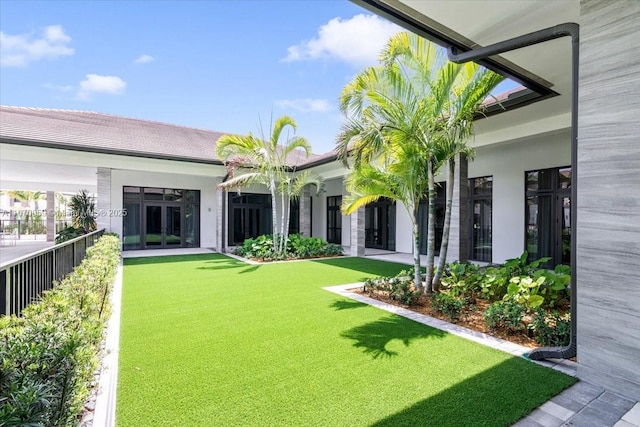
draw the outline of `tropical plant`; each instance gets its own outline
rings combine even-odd
[[[492,329],[505,329],[510,332],[515,332],[523,329],[523,319],[527,308],[515,301],[507,300],[509,301],[497,301],[491,304],[483,314],[483,317],[487,326]]]
[[[22,205],[22,210],[17,210],[17,219],[23,220],[20,225],[19,234],[41,234],[47,231],[43,223],[43,217],[41,212],[37,212],[38,204],[39,201],[45,199],[45,193],[38,191],[7,190],[2,192],[8,195],[11,199],[19,201],[28,205],[26,208]]]
[[[306,187],[313,185],[316,189],[317,195],[324,190],[324,182],[320,176],[307,170],[301,173],[295,173],[295,167],[293,167],[291,172],[282,177],[279,189],[281,196],[282,214],[280,234],[280,247],[282,251],[286,252],[289,246],[288,244],[290,219],[290,209],[292,200],[298,200]]]
[[[455,154],[470,152],[465,145],[472,133],[472,119],[484,99],[503,78],[472,63],[456,64],[447,61],[442,49],[416,35],[404,32],[391,37],[380,56],[381,65],[366,68],[345,86],[340,97],[340,109],[348,117],[337,139],[337,150],[344,163],[351,166],[353,171],[347,182],[351,194],[343,203],[344,213],[351,213],[360,207],[385,196],[403,202],[412,220],[414,244],[414,278],[416,287],[422,288],[420,273],[418,211],[419,203],[427,193],[429,201],[426,279],[427,291],[431,290],[432,280],[437,290],[441,273],[434,282],[435,234],[435,173],[443,163],[448,162],[453,175]],[[446,242],[441,255],[443,271],[447,248]],[[453,193],[450,191],[448,204],[449,218]],[[448,187],[453,189],[453,180]]]
[[[222,189],[239,189],[250,184],[260,184],[266,186],[270,193],[272,204],[272,232],[280,235],[272,241],[274,252],[279,253],[286,251],[286,244],[288,233],[289,210],[286,206],[291,199],[299,196],[304,186],[314,182],[320,190],[320,178],[308,173],[295,176],[295,170],[290,167],[287,162],[288,157],[293,154],[295,150],[300,150],[307,158],[311,153],[311,147],[305,138],[298,136],[289,136],[288,131],[296,132],[297,126],[294,120],[288,116],[282,116],[274,122],[268,139],[264,134],[262,130],[259,138],[250,133],[244,136],[238,135],[223,135],[216,143],[216,155],[225,162],[229,171],[229,178],[218,186]],[[277,193],[281,195],[282,216],[279,224],[277,216]],[[286,130],[287,136],[285,142],[281,143],[281,137]]]
[[[397,301],[401,304],[409,306],[417,302],[422,295],[422,291],[416,287],[413,280],[411,271],[402,271],[393,277],[385,277],[367,278],[364,283],[363,291],[371,295],[380,295],[391,300]]]
[[[431,303],[433,308],[449,317],[450,321],[454,323],[458,321],[462,312],[462,310],[466,302],[464,298],[457,297],[447,292],[440,292],[431,294]]]
[[[69,202],[69,206],[72,211],[73,224],[75,228],[81,229],[86,233],[95,231],[97,227],[95,216],[95,203],[93,197],[89,195],[88,190],[81,190],[78,194],[74,195]]]

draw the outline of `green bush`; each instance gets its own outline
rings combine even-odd
[[[273,236],[269,235],[263,235],[253,239],[246,239],[242,246],[237,247],[233,252],[233,254],[249,258],[258,258],[264,261],[293,258],[311,258],[316,257],[342,255],[344,251],[341,245],[329,244],[321,238],[315,237],[307,237],[297,234],[293,234],[288,236],[287,249],[287,253],[283,254],[276,254],[273,250]]]
[[[369,278],[365,280],[364,287],[364,291],[370,294],[376,293],[407,306],[413,305],[423,293],[415,288],[411,271],[401,271],[396,277],[385,277]]]
[[[523,330],[523,319],[526,309],[523,305],[513,301],[497,301],[490,305],[483,314],[483,317],[487,326],[491,329],[504,329],[511,333]]]
[[[85,234],[84,229],[71,226],[68,226],[60,231],[56,237],[55,240],[56,243],[61,243],[79,237],[84,234]]]
[[[8,316],[0,318],[0,417],[3,426],[77,426],[77,418],[89,393],[89,387],[98,364],[98,350],[101,343],[109,311],[108,297],[120,256],[120,242],[116,237],[106,236],[99,239],[94,246],[88,249],[86,258],[72,273],[43,295],[39,302],[29,305],[23,312],[22,317]]]
[[[273,237],[269,235],[261,235],[254,239],[245,239],[242,246],[237,247],[233,252],[234,254],[248,258],[256,258],[264,260],[268,260],[273,259],[274,254],[273,247]]]
[[[484,276],[477,265],[470,263],[461,263],[456,261],[448,264],[441,280],[443,288],[452,296],[461,297],[467,299],[471,299],[480,294],[481,289],[480,284]]]
[[[528,328],[532,331],[538,343],[543,346],[567,346],[570,341],[570,314],[561,315],[557,310],[550,314],[541,308],[538,308]]]
[[[466,302],[463,298],[458,297],[446,292],[439,292],[431,295],[431,303],[433,308],[439,312],[445,314],[454,323],[458,321],[462,312],[462,309]]]

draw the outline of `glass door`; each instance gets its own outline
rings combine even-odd
[[[163,245],[163,231],[164,233],[163,223],[162,206],[158,205],[147,205],[145,208],[146,217],[145,222],[145,248],[161,248]]]
[[[174,248],[182,246],[182,206],[178,205],[166,205],[145,205],[145,248]]]
[[[163,206],[165,212],[164,216],[165,220],[164,229],[165,230],[164,237],[163,247],[168,248],[182,247],[182,206]]]

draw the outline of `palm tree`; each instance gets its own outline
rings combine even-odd
[[[305,187],[312,185],[314,185],[316,189],[316,194],[321,193],[324,189],[324,182],[322,177],[307,170],[301,173],[291,173],[282,180],[279,191],[285,196],[285,200],[283,200],[282,205],[287,207],[286,216],[286,221],[281,221],[281,232],[280,234],[283,238],[282,248],[285,252],[287,249],[290,221],[290,208],[292,200],[297,200],[302,194]],[[285,213],[283,207],[283,217]]]
[[[68,206],[72,209],[73,225],[75,228],[83,230],[84,233],[88,233],[96,230],[97,226],[95,216],[95,202],[93,197],[89,195],[88,190],[80,190],[77,195],[72,196]]]
[[[399,172],[409,170],[416,174],[407,184],[412,197],[407,208],[414,223],[414,260],[416,287],[421,288],[419,281],[419,258],[417,216],[417,205],[426,191],[429,202],[426,278],[427,290],[431,290],[434,273],[435,245],[435,174],[442,164],[455,157],[449,149],[470,135],[470,124],[477,108],[490,92],[503,78],[472,63],[462,65],[449,62],[443,50],[416,35],[403,32],[392,36],[380,55],[381,65],[370,67],[362,71],[343,89],[340,99],[341,110],[350,118],[337,139],[337,150],[345,163],[351,158],[355,175],[362,172],[364,164],[378,161],[386,166],[394,163]],[[407,156],[413,146],[416,158]],[[362,189],[361,196],[367,198]]]
[[[270,192],[272,203],[272,222],[274,238],[274,252],[282,253],[285,238],[276,239],[278,224],[276,208],[279,183],[287,178],[288,167],[287,158],[294,150],[302,149],[307,157],[311,154],[311,145],[302,137],[288,135],[283,145],[279,141],[285,128],[291,128],[294,134],[298,127],[290,116],[282,116],[275,121],[268,140],[263,133],[260,138],[250,133],[246,135],[223,135],[216,143],[216,155],[225,162],[234,176],[219,185],[219,188],[226,189],[239,188],[252,184],[261,184],[266,186]],[[239,170],[241,175],[234,175]],[[281,193],[283,200],[285,193]],[[285,206],[282,207],[284,213]]]
[[[449,92],[448,100],[446,104],[445,120],[441,122],[443,127],[438,145],[438,158],[444,163],[448,163],[447,195],[443,236],[439,254],[439,262],[432,283],[433,290],[437,292],[445,268],[449,239],[451,215],[455,177],[456,157],[463,156],[471,160],[475,155],[475,150],[468,145],[473,135],[474,117],[483,111],[484,101],[504,78],[504,77],[485,69],[474,63],[465,63],[458,74],[454,85]]]
[[[20,228],[19,232],[28,234],[42,227],[41,218],[42,220],[42,215],[33,211],[38,209],[38,201],[43,200],[44,196],[45,196],[43,192],[37,191],[8,190],[2,192],[8,195],[13,200],[17,200],[28,204],[27,208],[21,207],[22,211],[18,217],[20,219],[24,219],[23,225]]]

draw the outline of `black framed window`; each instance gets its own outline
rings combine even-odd
[[[272,233],[272,217],[271,198],[269,194],[259,194],[245,193],[243,194],[229,193],[228,216],[228,244],[231,246],[241,245],[247,238],[255,238],[261,235]]]
[[[290,213],[289,220],[289,227],[288,234],[296,234],[300,232],[300,204],[299,199],[291,199],[289,211]]]
[[[200,190],[193,190],[173,189],[131,186],[123,186],[123,207],[126,214],[123,218],[123,250],[155,248],[200,247]]]
[[[395,251],[396,213],[396,205],[395,201],[385,198],[381,198],[376,201],[368,204],[365,206],[365,247],[393,251]]]
[[[484,176],[486,177],[473,178],[469,179],[469,189],[470,195],[469,199],[471,216],[470,221],[469,246],[469,255],[471,260],[490,262],[492,261],[492,200],[493,176]]]
[[[329,196],[327,199],[327,242],[337,244],[341,244],[342,228],[342,215],[340,209],[342,202],[342,196]]]
[[[552,259],[544,266],[551,268],[559,264],[569,265],[571,260],[571,188],[572,174],[570,165],[565,167],[553,168],[525,172],[525,243],[529,262],[543,257],[549,257]]]

